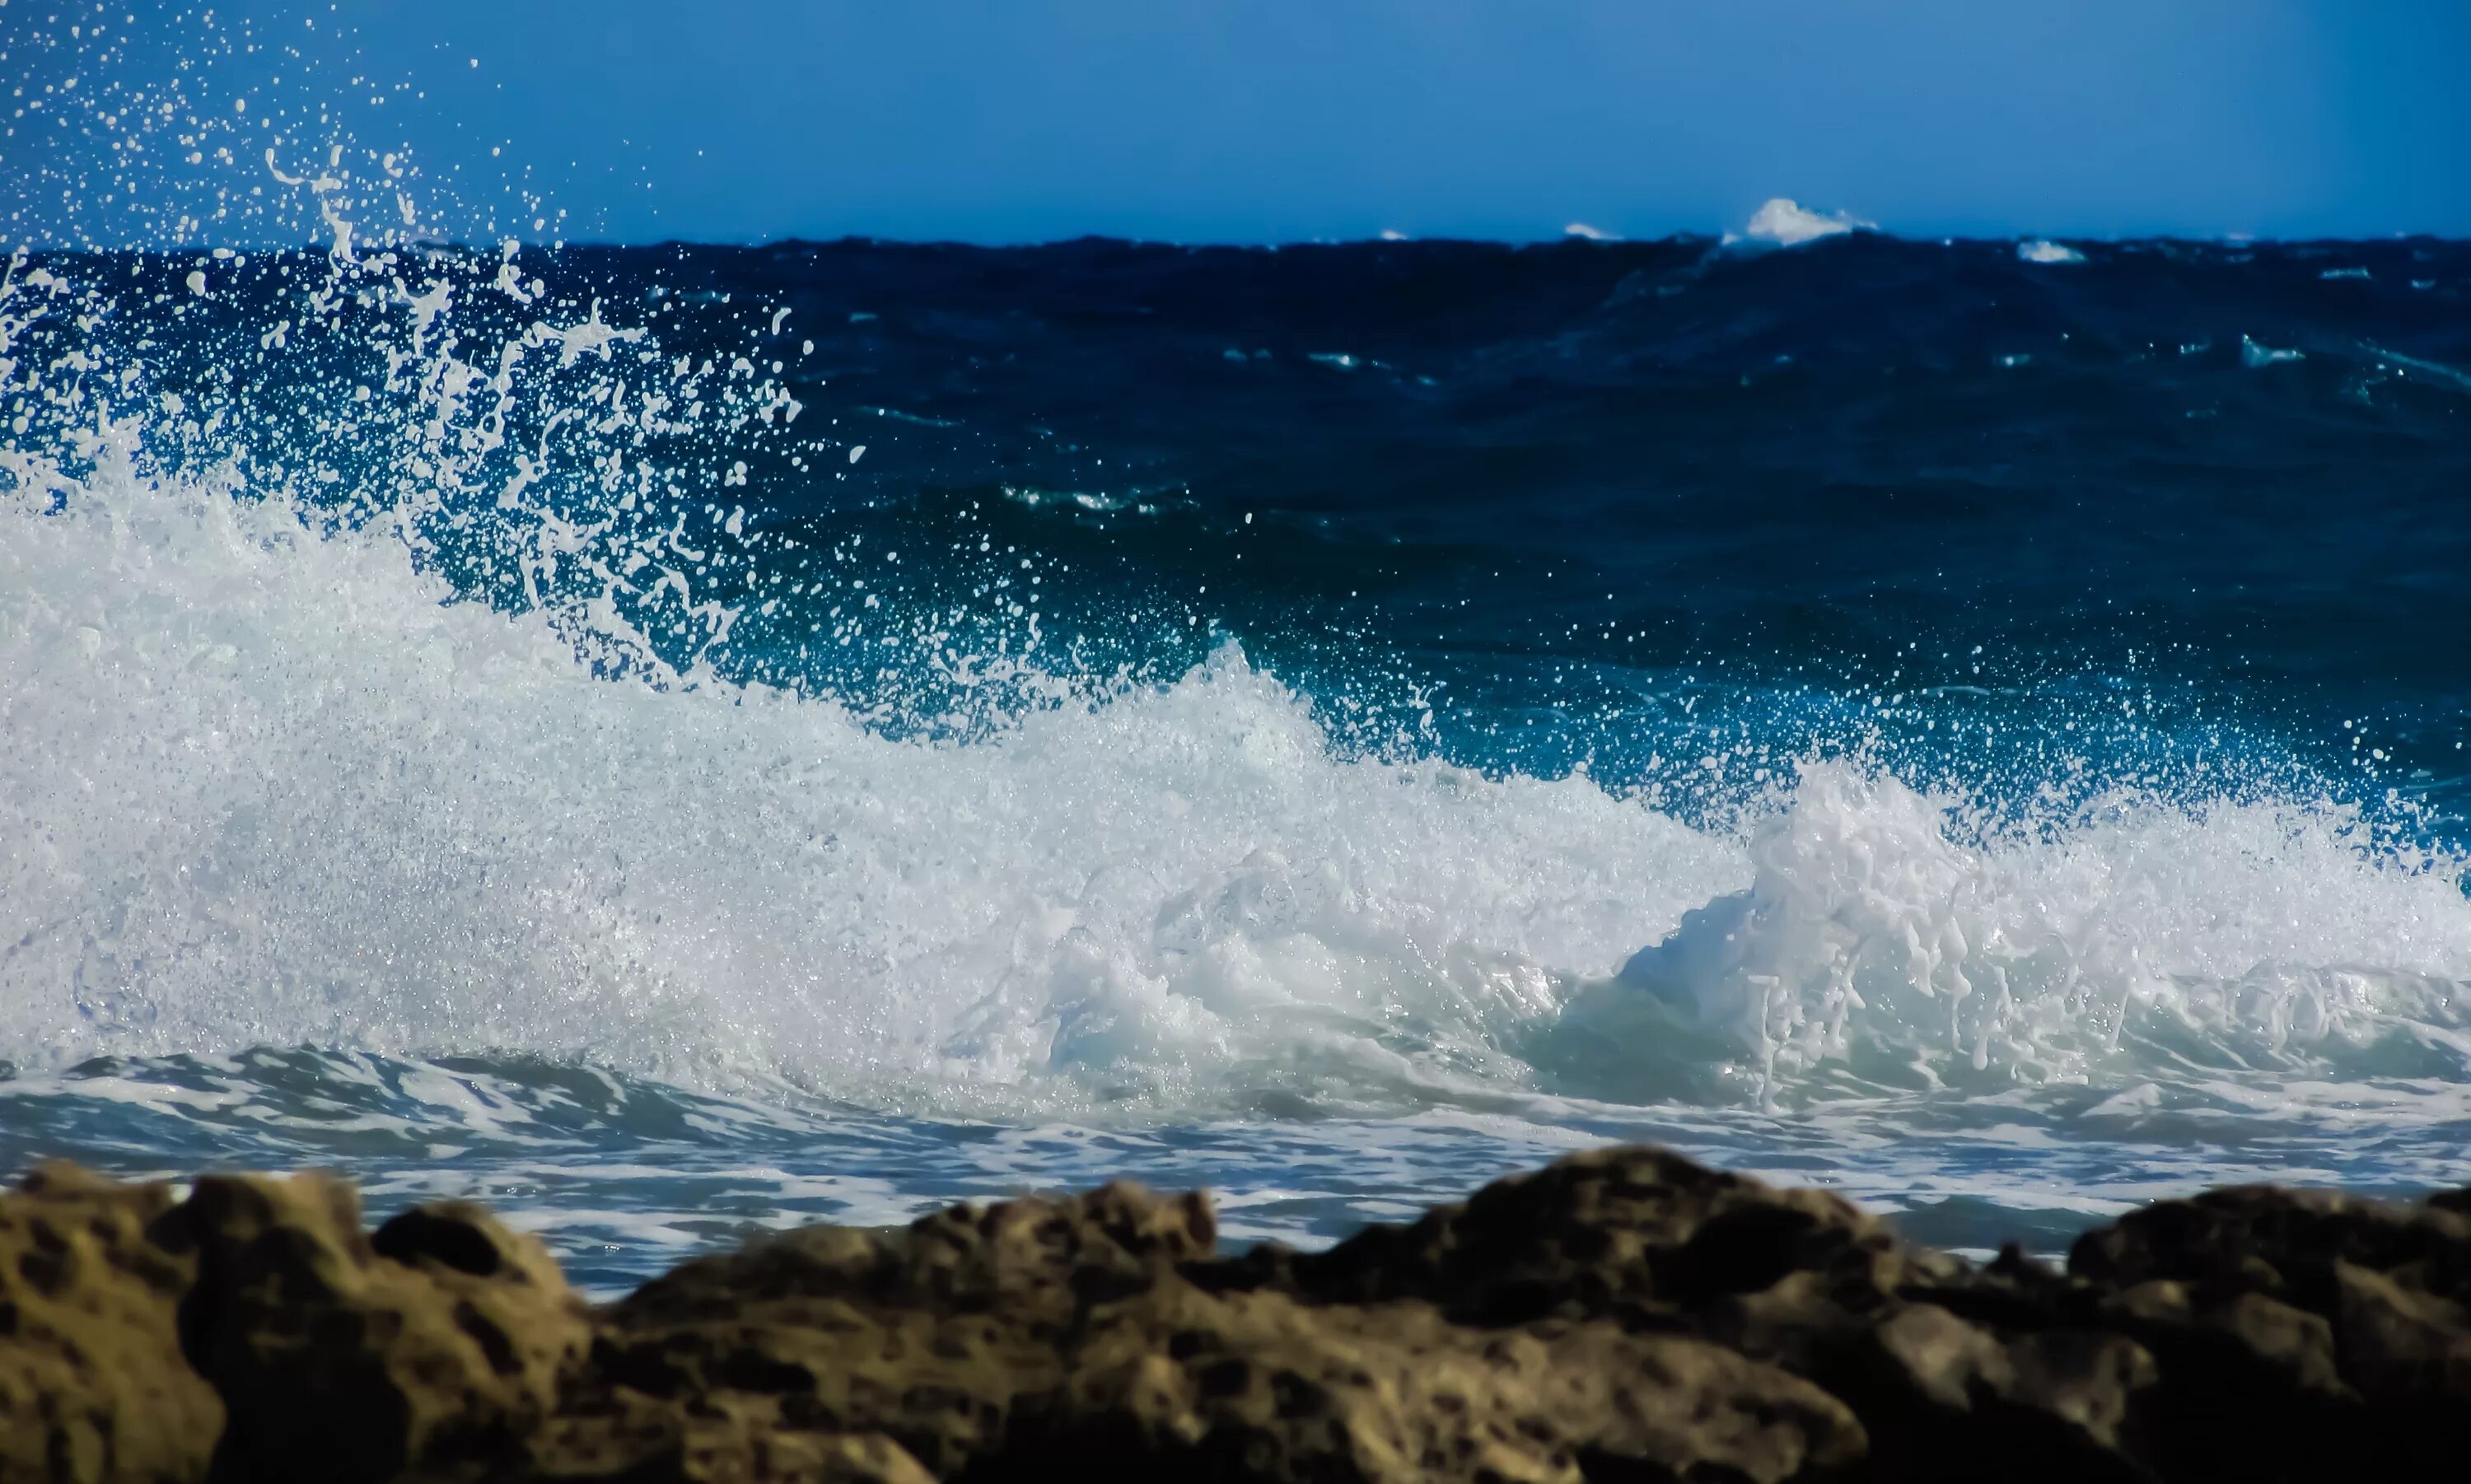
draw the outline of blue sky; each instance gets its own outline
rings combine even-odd
[[[482,203],[529,188],[562,208],[572,238],[744,240],[854,234],[1004,242],[1108,233],[1196,242],[1414,235],[1548,237],[1574,220],[1635,236],[1736,227],[1764,198],[1781,195],[1914,234],[2471,234],[2471,0],[320,0],[310,5],[224,4],[215,25],[258,41],[221,59],[212,85],[263,99],[325,87],[362,143],[403,143]],[[172,6],[125,12],[139,42],[120,63],[130,69],[180,53],[194,13]],[[0,30],[31,28],[47,0],[6,0]]]

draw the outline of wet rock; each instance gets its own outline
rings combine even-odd
[[[2119,1294],[2110,1304],[2115,1323],[2142,1337],[2162,1359],[2168,1417],[2155,1419],[2153,1451],[2185,1472],[2200,1457],[2251,1459],[2255,1476],[2301,1478],[2326,1471],[2401,1475],[2471,1454],[2471,1214],[2448,1194],[2414,1205],[2331,1192],[2248,1186],[2156,1204],[2080,1239],[2069,1256],[2072,1273]],[[2238,1429],[2220,1426],[2224,1406],[2247,1419]]]
[[[681,1428],[671,1417],[645,1431],[611,1431],[598,1420],[578,1425],[571,1419],[552,1422],[524,1468],[484,1476],[573,1484],[928,1484],[934,1476],[894,1442],[880,1435],[817,1434],[766,1428],[722,1405]]]
[[[622,1327],[689,1321],[736,1310],[748,1297],[766,1302],[836,1301],[878,1312],[979,1314],[1000,1309],[1045,1337],[1053,1337],[1094,1303],[1145,1290],[1185,1263],[1212,1255],[1216,1241],[1215,1214],[1199,1191],[1164,1199],[1132,1185],[1118,1184],[1062,1201],[1028,1199],[939,1211],[890,1236],[824,1226],[793,1232],[735,1253],[692,1261],[641,1288],[611,1311]]]
[[[1433,1302],[1464,1326],[1501,1326],[1543,1316],[1605,1320],[1638,1332],[1687,1334],[1782,1368],[1848,1402],[1868,1434],[1877,1477],[1977,1478],[1988,1449],[2031,1441],[2009,1471],[2027,1478],[2142,1478],[2124,1429],[2156,1365],[2134,1341],[2090,1328],[2091,1302],[2058,1274],[2020,1264],[1986,1272],[1904,1243],[1884,1224],[1826,1191],[1781,1190],[1656,1149],[1609,1149],[1571,1157],[1535,1174],[1508,1179],[1404,1227],[1374,1228],[1322,1255],[1260,1252],[1204,1282],[1263,1284],[1324,1305],[1413,1296]]]
[[[2347,1262],[2335,1263],[2334,1325],[2338,1348],[2350,1379],[2365,1396],[2392,1403],[2452,1410],[2471,1422],[2471,1321],[2462,1306],[2391,1276]]]
[[[2025,1480],[2136,1480],[2150,1475],[2123,1442],[2122,1431],[2140,1392],[2153,1383],[2158,1367],[2143,1348],[2119,1335],[2056,1329],[2006,1339],[1934,1305],[1906,1305],[1865,1331],[1818,1371],[1870,1425],[1875,1447],[1871,1465],[1878,1477],[1916,1480],[1978,1478],[1987,1459],[1997,1458],[2004,1475]]]
[[[2212,1191],[2188,1199],[2157,1203],[2078,1239],[2069,1256],[2071,1273],[2110,1286],[2125,1287],[2157,1277],[2220,1290],[2264,1292],[2319,1313],[2329,1312],[2336,1298],[2338,1262],[2389,1275],[2410,1287],[2445,1296],[2471,1294],[2471,1213],[2434,1203],[2408,1205],[2328,1191],[2244,1186]]]
[[[2064,1272],[2011,1252],[1981,1267],[1917,1248],[1832,1194],[1777,1189],[1652,1149],[1587,1153],[1315,1255],[1267,1248],[1221,1259],[1209,1201],[1114,1186],[1074,1198],[953,1208],[892,1234],[814,1227],[688,1263],[605,1308],[580,1304],[540,1246],[466,1204],[425,1205],[366,1232],[352,1189],[327,1177],[209,1177],[186,1198],[52,1167],[0,1199],[0,1480],[378,1480],[742,1484],[1076,1479],[1599,1481],[2179,1480],[2449,1476],[2471,1450],[2471,1201],[2445,1195],[2415,1205],[2253,1188],[2156,1205],[2080,1240]]]
[[[179,1304],[180,1349],[221,1396],[229,1416],[214,1456],[218,1479],[347,1481],[393,1479],[411,1471],[441,1472],[514,1454],[553,1409],[561,1377],[583,1355],[591,1328],[584,1308],[537,1240],[511,1233],[477,1208],[454,1203],[409,1212],[371,1235],[364,1230],[354,1189],[328,1176],[301,1175],[286,1179],[224,1176],[202,1178],[169,1228],[171,1240],[195,1252],[196,1280]]]
[[[1176,1284],[1101,1316],[1064,1387],[1028,1407],[1005,1461],[1030,1478],[1073,1466],[1081,1476],[1129,1480],[1179,1476],[1217,1480],[1510,1481],[1716,1478],[1765,1483],[1839,1472],[1863,1456],[1864,1437],[1848,1409],[1813,1385],[1721,1348],[1680,1337],[1632,1335],[1609,1324],[1543,1322],[1494,1331],[1451,1325],[1431,1306],[1412,1299],[1368,1307],[1308,1307],[1275,1292],[1212,1295]]]
[[[176,1207],[171,1188],[160,1185],[124,1186],[57,1164],[34,1171],[16,1191],[0,1195],[0,1479],[176,1481],[205,1478],[224,1412],[213,1389],[181,1357],[176,1324],[176,1304],[194,1278],[194,1262],[153,1241],[147,1231]]]
[[[2331,1327],[2320,1317],[2259,1294],[2201,1293],[2171,1280],[2152,1280],[2102,1299],[2102,1320],[2112,1331],[2131,1337],[2155,1358],[2160,1379],[2143,1398],[2137,1421],[2142,1452],[2166,1478],[2201,1478],[2213,1473],[2248,1479],[2296,1479],[2344,1475],[2358,1461],[2344,1456],[2364,1431],[2360,1399],[2339,1375]]]
[[[1434,1303],[1459,1323],[1499,1325],[1551,1316],[1573,1318],[1625,1313],[1644,1327],[1671,1325],[1733,1296],[1762,1292],[1792,1276],[1814,1275],[1831,1301],[1858,1308],[1875,1304],[1907,1279],[1957,1271],[1953,1260],[1905,1248],[1885,1225],[1827,1191],[1774,1189],[1753,1178],[1709,1169],[1665,1149],[1621,1148],[1574,1155],[1535,1173],[1497,1181],[1464,1202],[1437,1208],[1411,1225],[1374,1227],[1322,1254],[1301,1255],[1266,1250],[1213,1281],[1282,1288],[1319,1303],[1364,1303],[1414,1296]]]
[[[641,1290],[604,1315],[581,1405],[671,1407],[684,1417],[720,1398],[752,1425],[779,1431],[888,1436],[935,1474],[950,1476],[1001,1449],[1016,1398],[1057,1388],[1096,1310],[1179,1281],[1176,1264],[1209,1254],[1215,1240],[1214,1213],[1199,1195],[1160,1199],[1130,1186],[1113,1186],[1069,1201],[1022,1200],[937,1213],[892,1237],[824,1227],[794,1233],[730,1255],[692,1262]]]

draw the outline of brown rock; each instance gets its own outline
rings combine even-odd
[[[539,1246],[466,1205],[429,1205],[365,1233],[352,1190],[326,1177],[203,1179],[189,1200],[52,1167],[0,1200],[0,1482],[303,1479],[673,1484],[992,1484],[1062,1475],[1107,1480],[2305,1480],[2453,1472],[2471,1449],[2471,1198],[2403,1205],[2322,1192],[2237,1190],[2154,1206],[2079,1241],[2066,1274],[2010,1252],[1984,1268],[1916,1249],[1833,1195],[1774,1189],[1652,1149],[1586,1154],[1312,1256],[1274,1248],[1222,1260],[1208,1200],[1115,1186],[1076,1198],[953,1208],[891,1235],[817,1227],[687,1264],[605,1310],[582,1307]]]
[[[2151,1354],[2120,1335],[2077,1330],[2051,1330],[2005,1340],[1935,1306],[1915,1303],[1873,1325],[1820,1372],[1824,1383],[1850,1402],[1871,1431],[1877,1477],[1910,1480],[1979,1478],[1988,1460],[1996,1459],[2002,1475],[2019,1480],[2139,1480],[2150,1476],[2122,1435],[2132,1409],[2158,1375]]]
[[[957,1207],[922,1219],[895,1237],[825,1227],[791,1233],[735,1254],[694,1261],[642,1289],[605,1314],[582,1406],[691,1416],[723,1400],[752,1428],[821,1434],[882,1434],[946,1477],[1000,1448],[1016,1398],[1057,1386],[1093,1308],[1174,1281],[1175,1264],[1209,1254],[1216,1230],[1206,1197],[1158,1198],[1133,1186],[1112,1186],[1070,1201],[1019,1200],[980,1208]],[[684,1425],[636,1422],[666,1440]]]
[[[1363,1303],[1414,1296],[1434,1303],[1458,1322],[1495,1326],[1549,1316],[1583,1317],[1643,1309],[1646,1322],[1770,1287],[1795,1274],[1815,1273],[1839,1303],[1874,1304],[1916,1264],[1927,1272],[1954,1272],[1950,1260],[1907,1250],[1883,1224],[1827,1191],[1777,1190],[1752,1178],[1708,1169],[1668,1150],[1618,1147],[1569,1157],[1533,1174],[1497,1181],[1463,1203],[1439,1207],[1407,1227],[1376,1226],[1320,1255],[1264,1252],[1214,1281],[1282,1287],[1319,1303]]]
[[[2471,1453],[2471,1321],[2462,1306],[2407,1281],[2417,1274],[2388,1275],[2342,1260],[2334,1269],[2336,1288],[2333,1327],[2344,1375],[2380,1417],[2381,1444],[2397,1468],[2413,1468],[2442,1460],[2459,1462]]]
[[[180,1359],[175,1307],[193,1278],[194,1262],[153,1241],[148,1230],[175,1207],[170,1188],[160,1185],[127,1186],[54,1164],[31,1173],[17,1191],[0,1195],[0,1479],[171,1481],[205,1478],[224,1411],[211,1387]]]
[[[585,1310],[537,1240],[509,1232],[477,1208],[457,1204],[427,1207],[395,1218],[372,1237],[363,1230],[356,1191],[329,1176],[208,1177],[178,1212],[198,1261],[198,1279],[179,1307],[182,1349],[222,1396],[230,1415],[215,1459],[219,1479],[377,1481],[417,1471],[441,1472],[513,1453],[553,1407],[561,1375],[582,1357],[589,1329]]]
[[[2244,1186],[2212,1191],[2189,1199],[2157,1203],[2080,1238],[2069,1255],[2070,1272],[2110,1287],[2127,1288],[2152,1279],[2167,1279],[2217,1291],[2264,1292],[2318,1313],[2330,1313],[2336,1301],[2335,1266],[2339,1261],[2392,1276],[2409,1286],[2449,1297],[2471,1295],[2471,1214],[2434,1204],[2406,1205],[2330,1191]]]
[[[839,1301],[871,1310],[967,1314],[1000,1309],[1047,1330],[1067,1325],[1091,1303],[1145,1289],[1182,1263],[1209,1257],[1217,1239],[1214,1213],[1199,1191],[1165,1199],[1130,1184],[1117,1184],[1064,1201],[1023,1199],[979,1207],[956,1206],[923,1218],[896,1236],[816,1226],[759,1243],[741,1252],[693,1261],[644,1286],[611,1312],[620,1327],[708,1317],[752,1297],[765,1301]]]
[[[1840,1403],[1785,1373],[1695,1340],[1626,1334],[1611,1324],[1530,1327],[1501,1334],[1454,1327],[1426,1303],[1307,1307],[1280,1293],[1206,1294],[1178,1269],[1209,1270],[1215,1225],[1206,1201],[1113,1187],[1073,1201],[1015,1201],[931,1215],[893,1238],[817,1228],[684,1267],[610,1310],[593,1356],[591,1397],[569,1399],[600,1418],[567,1433],[568,1457],[638,1457],[660,1478],[721,1476],[723,1454],[729,1477],[789,1477],[778,1462],[750,1463],[699,1419],[724,1417],[740,1435],[775,1439],[882,1434],[938,1476],[991,1480],[1075,1476],[1145,1480],[1183,1471],[1226,1480],[1476,1478],[1577,1480],[1582,1464],[1663,1478],[1700,1468],[1741,1479],[1785,1479],[1859,1458],[1861,1429]]]
[[[1453,1326],[1424,1302],[1312,1308],[1267,1291],[1215,1296],[1174,1284],[1101,1316],[1063,1389],[1032,1405],[1003,1459],[1009,1477],[1050,1477],[1068,1463],[1100,1478],[1282,1481],[1306,1479],[1565,1481],[1593,1478],[1785,1480],[1841,1469],[1863,1455],[1863,1431],[1840,1402],[1786,1373],[1693,1339],[1628,1334],[1606,1323],[1546,1323],[1490,1332]]]
[[[547,1427],[526,1468],[496,1476],[558,1484],[927,1484],[935,1477],[897,1444],[880,1435],[813,1434],[751,1425],[748,1419],[723,1406],[687,1425],[672,1415],[647,1431],[621,1435],[594,1423],[554,1422]]]
[[[2182,1477],[2201,1468],[2233,1468],[2248,1477],[2300,1479],[2336,1473],[2390,1476],[2413,1472],[2471,1451],[2471,1333],[2462,1300],[2471,1296],[2471,1215],[2439,1199],[2412,1206],[2327,1191],[2248,1186],[2154,1205],[2081,1238],[2070,1253],[2071,1271],[2116,1295],[2105,1306],[2112,1323],[2149,1346],[2160,1360],[2163,1382],[2145,1425],[2150,1452]]]

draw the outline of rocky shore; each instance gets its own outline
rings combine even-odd
[[[353,1188],[323,1175],[204,1177],[188,1195],[48,1166],[0,1198],[0,1480],[532,1481],[1294,1481],[2265,1480],[2460,1475],[2471,1447],[2471,1190],[2401,1205],[2327,1192],[2244,1187],[2153,1206],[2080,1239],[2062,1271],[2009,1254],[1985,1266],[1912,1246],[1840,1198],[1710,1170],[1659,1149],[1589,1152],[1313,1255],[1270,1248],[1220,1257],[1207,1195],[1160,1196],[1130,1187],[942,1212],[894,1235],[817,1226],[686,1264],[610,1307],[581,1302],[541,1246],[468,1204],[426,1205],[366,1231]]]

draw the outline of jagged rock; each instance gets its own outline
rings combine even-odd
[[[420,1208],[366,1234],[353,1188],[329,1176],[302,1175],[284,1180],[231,1176],[204,1178],[166,1229],[168,1240],[195,1251],[198,1276],[179,1307],[181,1349],[223,1398],[229,1415],[215,1459],[219,1479],[318,1481],[322,1484],[394,1479],[409,1471],[442,1472],[506,1456],[552,1412],[561,1376],[583,1354],[590,1331],[586,1311],[537,1240],[511,1233],[475,1207],[452,1204]]]
[[[2159,1474],[2171,1478],[2305,1479],[2345,1474],[2356,1460],[2342,1457],[2363,1430],[2359,1398],[2338,1375],[2331,1326],[2318,1316],[2258,1294],[2199,1295],[2176,1281],[2152,1280],[2101,1299],[2101,1321],[2106,1329],[2133,1339],[2155,1358],[2160,1379],[2141,1397],[2136,1422],[2141,1452]],[[2225,1428],[2223,1421],[2236,1416],[2242,1425]]]
[[[2471,1296],[2471,1213],[2434,1201],[2412,1206],[2332,1191],[2241,1186],[2151,1206],[2080,1238],[2069,1254],[2070,1272],[2122,1289],[2154,1278],[2280,1297],[2316,1312],[2328,1312],[2334,1303],[2338,1261],[2389,1275],[2409,1286],[2444,1297]]]
[[[1659,1324],[1737,1295],[1760,1292],[1794,1275],[1818,1274],[1837,1303],[1873,1305],[1908,1278],[1953,1275],[1954,1260],[1904,1247],[1885,1225],[1829,1192],[1771,1188],[1752,1178],[1712,1170],[1661,1148],[1617,1148],[1574,1155],[1535,1173],[1494,1182],[1463,1203],[1438,1207],[1411,1225],[1373,1227],[1322,1254],[1301,1255],[1266,1249],[1218,1281],[1278,1287],[1322,1303],[1364,1303],[1409,1296],[1432,1301],[1458,1322],[1494,1326],[1544,1317],[1592,1317],[1629,1310],[1642,1323]]]
[[[593,1352],[592,1405],[619,1406],[620,1392],[689,1411],[723,1396],[741,1415],[776,1430],[884,1434],[940,1476],[987,1457],[1002,1444],[1016,1397],[1057,1387],[1094,1308],[1175,1281],[1175,1264],[1206,1255],[1215,1242],[1214,1213],[1198,1194],[1162,1201],[1131,1186],[1112,1186],[1070,1201],[1021,1200],[930,1214],[895,1237],[822,1227],[787,1235],[741,1252],[688,1263],[610,1309]]]
[[[1162,1199],[1134,1185],[1117,1184],[1064,1201],[1023,1199],[976,1208],[960,1205],[922,1218],[895,1236],[819,1226],[792,1232],[735,1253],[691,1261],[638,1290],[611,1310],[615,1321],[629,1326],[693,1320],[735,1309],[747,1298],[774,1301],[839,1301],[873,1310],[969,1314],[1001,1308],[1047,1336],[1093,1303],[1146,1289],[1182,1263],[1211,1255],[1216,1242],[1216,1215],[1199,1191]]]
[[[1990,1457],[2011,1479],[2054,1481],[2137,1480],[2149,1475],[2123,1445],[2122,1430],[2139,1392],[2155,1380],[2156,1363],[2140,1346],[2118,1335],[2059,1329],[2004,1339],[1934,1305],[1902,1305],[1821,1366],[1816,1374],[1864,1419],[1874,1440],[1873,1468],[1879,1477],[1908,1480],[1976,1479]]]
[[[2157,1349],[2171,1390],[2188,1394],[2171,1426],[2155,1425],[2157,1453],[2187,1459],[2220,1449],[2256,1454],[2258,1476],[2297,1478],[2326,1469],[2398,1474],[2471,1452],[2471,1213],[2448,1194],[2414,1206],[2329,1191],[2246,1186],[2156,1204],[2079,1239],[2070,1253],[2070,1271],[2094,1284],[2124,1290],[2113,1305],[2116,1320]],[[2236,1436],[2216,1440],[2203,1415],[2236,1376],[2249,1380],[2237,1404],[2256,1415]],[[2201,1316],[2199,1339],[2181,1315]]]
[[[1747,1480],[1777,1480],[1859,1456],[1861,1430],[1839,1402],[1785,1374],[1704,1343],[1629,1335],[1609,1325],[1543,1327],[1494,1335],[1449,1325],[1426,1303],[1308,1308],[1281,1294],[1205,1294],[1178,1271],[1212,1253],[1215,1218],[1196,1195],[1165,1200],[1113,1186],[1071,1202],[1018,1201],[930,1215],[893,1239],[820,1228],[685,1266],[611,1309],[594,1354],[600,1406],[674,1451],[684,1425],[647,1420],[644,1404],[674,1406],[680,1419],[718,1403],[768,1435],[882,1433],[940,1476],[1154,1478],[1174,1471],[1223,1480],[1479,1478],[1575,1480],[1583,1457],[1671,1476],[1704,1465]]]
[[[686,1424],[674,1413],[637,1420],[643,1426],[611,1428],[608,1417],[553,1420],[535,1443],[526,1466],[490,1476],[568,1484],[927,1484],[936,1478],[897,1444],[882,1436],[801,1432],[772,1428],[723,1404]]]
[[[2360,1392],[2371,1398],[2471,1414],[2471,1324],[2462,1306],[2378,1272],[2344,1261],[2334,1264],[2336,1294],[2334,1320],[2339,1352]]]
[[[1684,1332],[1784,1368],[1849,1402],[1869,1433],[1881,1477],[1971,1479],[2002,1438],[2035,1445],[2008,1470],[2025,1478],[2140,1478],[2122,1430],[2156,1365],[2135,1342],[2087,1327],[2063,1280],[2015,1267],[1987,1273],[1901,1242],[1888,1226],[1825,1191],[1779,1190],[1657,1149],[1609,1149],[1567,1158],[1538,1173],[1507,1179],[1403,1227],[1375,1227],[1321,1255],[1261,1252],[1203,1282],[1262,1284],[1326,1305],[1416,1295],[1470,1326],[1497,1326],[1543,1315],[1609,1319],[1632,1330]]]
[[[2471,1194],[2411,1206],[2321,1192],[2241,1189],[2152,1207],[2079,1241],[2065,1273],[2009,1252],[1983,1267],[1918,1249],[1833,1195],[1775,1189],[1651,1149],[1586,1154],[1312,1256],[1271,1247],[1222,1260],[1208,1200],[1115,1186],[1076,1198],[953,1208],[893,1234],[814,1227],[686,1264],[616,1305],[588,1309],[537,1244],[464,1204],[425,1205],[366,1233],[351,1188],[327,1177],[209,1177],[187,1199],[50,1166],[0,1200],[0,1480],[107,1481],[385,1480],[659,1484],[994,1484],[1064,1475],[1105,1481],[1712,1480],[2309,1480],[2456,1472],[2471,1446]]]
[[[147,1230],[175,1209],[174,1193],[164,1185],[125,1186],[54,1164],[33,1172],[16,1191],[0,1196],[0,1479],[176,1481],[205,1478],[224,1412],[212,1387],[180,1357],[176,1307],[194,1278],[194,1263],[151,1239]]]
[[[1085,1477],[1130,1480],[1167,1477],[1258,1481],[1342,1479],[1386,1484],[1426,1480],[1564,1481],[1590,1478],[1724,1478],[1762,1484],[1843,1469],[1863,1455],[1863,1431],[1841,1402],[1778,1370],[1693,1339],[1629,1334],[1609,1324],[1542,1322],[1492,1332],[1449,1324],[1430,1305],[1411,1300],[1366,1307],[1308,1307],[1276,1292],[1211,1295],[1178,1283],[1100,1314],[1064,1389],[1032,1404],[1006,1458],[1024,1477],[1056,1476],[1070,1463]]]

